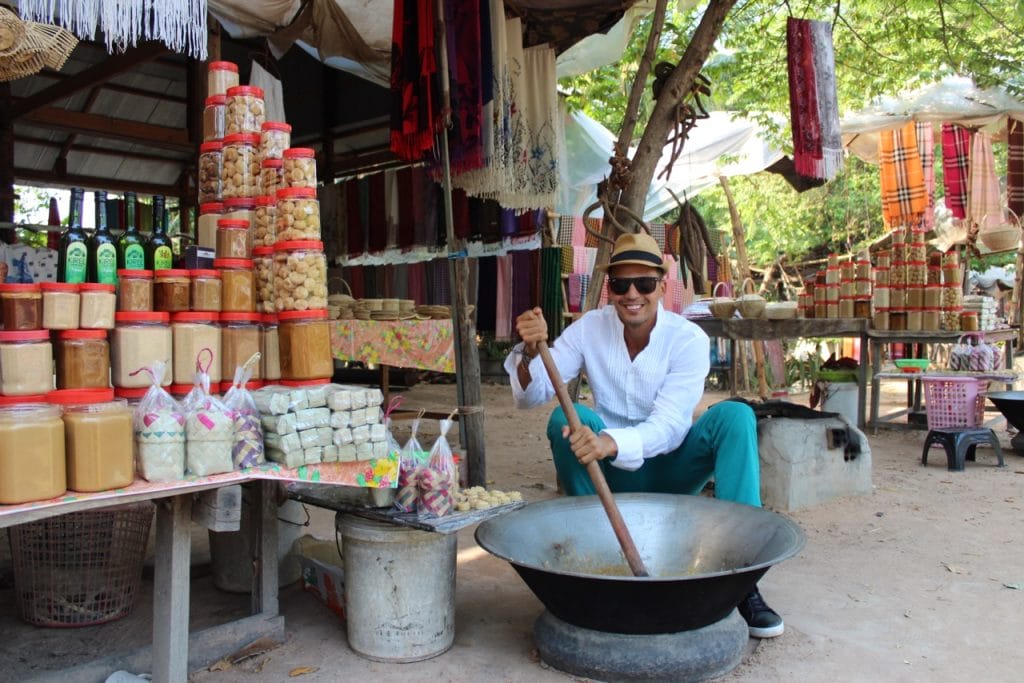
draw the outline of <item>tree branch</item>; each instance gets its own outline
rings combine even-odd
[[[615,154],[627,156],[639,115],[639,108],[642,98],[647,86],[646,82],[655,57],[665,19],[667,0],[657,0],[652,19],[652,23],[644,53],[637,68],[630,94],[628,103],[615,147]]]

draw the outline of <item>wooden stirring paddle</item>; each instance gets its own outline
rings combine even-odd
[[[636,547],[617,506],[598,461],[594,460],[587,464],[586,468],[589,475],[633,575],[644,577],[649,576]],[[540,356],[553,386],[560,404],[567,418],[571,432],[576,432],[582,425],[578,415],[562,380],[545,341],[538,341],[537,345]]]

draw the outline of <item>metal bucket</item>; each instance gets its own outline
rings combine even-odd
[[[336,528],[341,533],[345,575],[345,609],[349,644],[354,651],[368,659],[387,662],[414,662],[434,657],[448,650],[454,642],[456,558],[457,539],[455,535],[417,530],[340,513],[336,516]]]

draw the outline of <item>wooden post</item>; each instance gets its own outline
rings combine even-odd
[[[752,277],[745,245],[745,233],[741,218],[732,193],[728,178],[722,174],[719,178],[728,204],[734,242],[737,254],[738,267],[741,280]],[[762,342],[758,340],[752,341],[759,395],[763,400],[769,397],[769,391],[766,379],[765,363]]]
[[[184,683],[188,677],[189,611],[191,540],[190,532],[191,510],[191,495],[185,493],[157,503],[154,580],[153,648],[153,680],[169,683]]]
[[[278,615],[278,586],[279,582],[277,549],[278,523],[277,482],[272,479],[250,483],[250,492],[252,496],[250,509],[251,517],[251,545],[253,568],[253,586],[251,596],[251,614],[269,617]]]

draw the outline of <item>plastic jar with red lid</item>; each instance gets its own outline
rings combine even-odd
[[[233,378],[237,368],[242,366],[256,353],[260,352],[260,315],[256,313],[233,312],[221,313],[221,341],[222,354],[221,375],[223,379]],[[259,366],[253,368],[252,380],[258,380],[262,379]]]
[[[273,314],[261,314],[261,377],[267,381],[275,381],[281,379],[279,336],[279,328],[277,316]]]
[[[49,392],[53,389],[52,345],[49,330],[7,330],[0,332],[0,394],[7,396],[27,396]]]
[[[327,268],[322,242],[313,240],[277,242],[274,248],[274,279],[275,307],[278,312],[295,310],[299,311],[326,309],[327,303]]]
[[[173,354],[175,361],[172,384],[192,384],[197,370],[197,362],[201,360],[204,366],[209,363],[208,373],[212,384],[221,381],[221,330],[219,324],[220,316],[218,312],[196,312],[178,313],[172,317],[171,324],[173,335]]]
[[[117,273],[118,277],[118,287],[117,308],[118,312],[148,312],[153,310],[153,270],[139,270],[119,269]]]
[[[154,310],[170,313],[175,313],[189,310],[190,302],[190,278],[188,269],[163,269],[154,271]]]
[[[276,194],[277,203],[276,212],[276,240],[282,242],[304,240],[321,240],[321,225],[319,204],[315,188],[305,187],[280,188]]]
[[[40,286],[42,297],[42,325],[45,329],[59,330],[78,329],[80,319],[80,285],[71,283],[43,282]]]
[[[56,361],[56,389],[108,389],[110,385],[110,351],[106,329],[77,329],[60,331],[57,336]]]
[[[317,183],[315,151],[311,148],[288,148],[283,153],[284,186],[289,188],[300,187],[315,188]]]
[[[252,259],[214,259],[214,266],[221,272],[222,286],[222,297],[221,308],[222,312],[237,312],[246,313],[255,311],[255,283],[253,269],[254,265]]]
[[[264,92],[261,88],[254,86],[236,86],[227,89],[226,95],[225,130],[225,137],[241,133],[259,136],[265,119]]]
[[[17,330],[37,330],[42,328],[42,297],[40,283],[21,284],[15,283],[6,284],[0,284],[0,311],[3,317],[3,328],[8,331]]]
[[[80,306],[79,327],[86,329],[113,329],[115,322],[115,315],[117,308],[116,288],[113,284],[93,283],[84,283],[79,285]]]
[[[170,314],[165,312],[119,312],[116,316],[116,326],[111,335],[111,373],[114,386],[128,388],[149,387],[152,383],[148,374],[143,370],[154,366],[157,361],[164,363],[165,371],[161,382],[163,386],[170,384],[173,374],[173,338],[170,326]]]
[[[217,236],[216,259],[251,259],[251,242],[250,221],[243,219],[220,218],[217,222]]]
[[[207,91],[210,96],[225,95],[229,88],[237,87],[239,83],[239,76],[238,67],[235,63],[226,61],[213,61],[208,64],[208,86]]]
[[[329,378],[333,376],[334,366],[330,333],[330,325],[326,309],[308,311],[286,311],[278,314],[279,351],[281,376],[282,380],[299,381]]]
[[[215,249],[216,245],[216,222],[221,218],[225,208],[223,202],[219,201],[199,205],[199,216],[197,222],[197,242],[198,246],[208,249]]]
[[[67,483],[69,489],[82,492],[97,492],[126,486],[134,482],[134,440],[132,414],[125,400],[115,398],[112,389],[55,390],[47,395],[48,402],[62,406],[66,441]]]
[[[219,140],[205,142],[200,145],[198,161],[198,201],[202,204],[217,202],[221,201],[222,197],[223,143]]]
[[[267,246],[271,248],[276,241],[276,224],[277,202],[276,197],[268,195],[257,197],[252,225],[253,231],[253,247]]]
[[[0,397],[0,505],[11,505],[51,499],[64,494],[67,488],[64,426],[59,406],[47,405],[45,394],[19,397]]]
[[[284,151],[290,147],[290,135],[293,127],[288,123],[275,121],[265,121],[261,127],[261,137],[260,150],[263,159],[281,159]]]
[[[259,195],[261,167],[258,148],[259,135],[238,133],[226,135],[223,142],[222,177],[222,196],[225,200],[233,198],[251,198]]]

